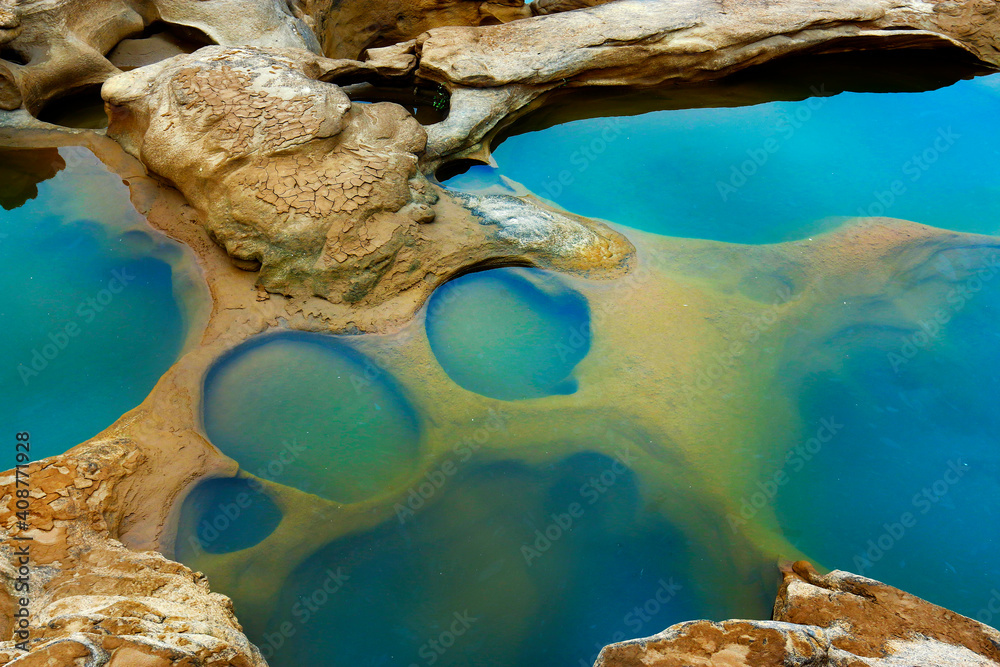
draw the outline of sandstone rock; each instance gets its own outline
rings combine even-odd
[[[531,10],[534,15],[542,15],[551,14],[596,6],[613,0],[535,0],[531,5]]]
[[[442,26],[474,26],[507,22],[531,16],[531,11],[522,0],[390,0],[374,3],[369,0],[295,0],[297,14],[305,19],[314,29],[322,44],[324,54],[330,57],[358,59],[366,48],[384,46],[413,39],[430,29]]]
[[[24,594],[16,594],[13,548],[25,544],[14,540],[14,535],[30,537],[31,580],[29,652],[17,649],[13,640],[0,642],[0,664],[21,667],[60,667],[79,663],[95,667],[153,667],[219,665],[238,667],[266,667],[260,653],[243,635],[228,598],[211,592],[203,576],[154,552],[131,552],[111,536],[121,518],[114,515],[111,498],[121,492],[121,481],[146,463],[140,453],[126,444],[105,443],[31,465],[26,470],[31,490],[28,527],[18,525],[14,476],[10,471],[0,478],[0,604],[5,612],[0,620],[4,637],[12,636],[13,600]]]
[[[474,154],[499,122],[528,107],[534,100],[555,88],[597,86],[653,87],[669,83],[714,80],[750,66],[799,52],[824,53],[852,50],[930,48],[964,51],[992,67],[1000,65],[1000,16],[995,3],[967,0],[962,2],[879,0],[780,0],[772,2],[719,2],[715,0],[619,0],[605,4],[491,27],[439,27],[418,38],[420,57],[419,76],[441,82],[453,93],[453,110],[460,90],[474,90],[476,104],[452,115],[431,133],[428,155]],[[516,86],[517,95],[500,93]]]
[[[318,50],[318,43],[308,28],[292,15],[282,0],[214,0],[210,2],[195,0],[26,0],[0,6],[0,41],[6,54],[0,56],[0,109],[13,109],[23,105],[35,115],[50,101],[88,86],[100,84],[120,71],[105,57],[121,40],[136,36],[156,20],[200,30],[218,43],[300,48]]]
[[[781,667],[789,665],[809,665],[817,667],[904,667],[995,667],[1000,664],[1000,631],[874,580],[838,570],[821,576],[807,563],[801,561],[783,569],[784,578],[774,608],[774,621],[693,621],[672,626],[658,635],[608,646],[601,652],[595,667],[686,667],[692,665],[716,665],[730,667]]]
[[[626,239],[601,224],[546,214],[532,204],[521,202],[517,216],[531,208],[536,223],[531,233],[549,237],[526,242],[522,235],[496,233],[497,224],[459,209],[437,236],[425,229],[436,218],[436,205],[448,196],[428,182],[417,166],[426,142],[426,132],[405,109],[392,103],[352,104],[342,89],[326,81],[371,72],[404,75],[414,62],[403,49],[380,50],[369,63],[321,58],[305,52],[207,47],[190,56],[181,56],[113,78],[103,88],[112,120],[108,133],[155,172],[175,184],[195,208],[204,213],[208,231],[241,266],[260,267],[260,284],[268,290],[294,296],[318,295],[334,303],[378,303],[414,286],[422,294],[465,266],[507,257],[511,262],[572,269],[618,271],[633,251]]]

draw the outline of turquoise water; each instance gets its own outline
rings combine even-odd
[[[426,507],[324,545],[296,569],[264,612],[240,616],[245,629],[273,667],[292,667],[306,664],[488,666],[547,664],[589,667],[605,643],[650,634],[684,619],[768,613],[770,591],[764,591],[758,608],[739,607],[692,574],[692,553],[726,570],[725,554],[709,545],[693,543],[642,498],[636,476],[617,460],[596,453],[581,453],[550,465],[534,467],[514,462],[472,462],[461,470]],[[180,557],[193,556],[185,543],[194,524],[224,523],[225,503],[215,502],[214,491],[197,490],[198,497],[212,496],[212,502],[185,503],[178,544]],[[251,589],[273,574],[252,570],[241,575]],[[200,559],[197,565],[212,577],[213,567],[233,567]],[[247,541],[248,525],[232,528],[234,540]],[[237,593],[234,598],[238,615],[246,602]],[[603,476],[607,486],[594,483]]]
[[[321,606],[285,651],[276,651],[270,663],[279,667],[314,663],[318,655],[329,665],[522,665],[526,664],[591,665],[598,647],[614,638],[655,631],[681,619],[704,616],[709,606],[686,581],[685,538],[662,519],[644,509],[634,478],[627,472],[599,503],[589,506],[578,491],[588,478],[609,468],[615,461],[600,455],[584,454],[540,470],[514,464],[479,465],[455,481],[439,504],[403,523],[392,521],[370,532],[338,541],[319,551],[296,571],[292,585],[285,589],[263,636],[275,633],[282,623],[292,621],[295,601],[310,595],[327,572],[339,570],[348,577],[332,603]],[[548,531],[561,514],[568,528],[549,531],[556,538],[546,550],[535,531]],[[649,606],[651,613],[634,613],[662,588],[661,601]],[[575,501],[587,510],[575,519],[567,511]],[[539,550],[525,553],[522,547],[538,542]]]
[[[487,396],[508,400],[574,393],[577,383],[571,376],[573,369],[587,354],[590,344],[589,308],[585,297],[543,272],[529,269],[499,269],[466,275],[449,282],[434,293],[428,304],[426,327],[431,346],[438,361],[451,378],[462,387]]]
[[[180,246],[149,230],[131,205],[126,186],[83,148],[63,148],[58,151],[3,154],[15,170],[23,159],[26,168],[17,184],[10,180],[1,201],[12,209],[0,211],[0,278],[10,294],[0,305],[0,319],[4,324],[4,366],[0,387],[0,401],[4,406],[4,421],[11,429],[31,431],[34,458],[56,455],[102,431],[126,411],[138,406],[180,353],[189,323],[177,300],[174,267],[184,257]]]
[[[1000,419],[995,403],[1000,393],[1000,252],[996,247],[942,260],[938,270],[950,274],[953,263],[969,263],[980,270],[953,286],[937,286],[932,274],[900,283],[901,291],[946,290],[942,307],[921,309],[899,326],[858,326],[831,332],[817,341],[823,357],[796,356],[785,360],[781,375],[796,395],[806,423],[835,420],[841,430],[817,452],[808,451],[802,474],[793,474],[774,500],[784,530],[798,546],[828,566],[845,569],[881,580],[994,626],[1000,625],[1000,617],[986,607],[1000,582]],[[871,304],[850,306],[862,317]],[[818,521],[830,530],[815,530]]]
[[[243,344],[213,368],[205,382],[204,423],[211,441],[250,473],[335,501],[353,502],[376,495],[401,476],[409,472],[419,454],[419,423],[415,413],[390,376],[362,355],[334,337],[285,332]]]
[[[774,562],[745,543],[707,490],[732,495],[727,474],[684,469],[700,442],[666,443],[635,437],[657,455],[632,467],[598,452],[607,436],[599,409],[617,412],[641,403],[663,361],[655,356],[684,325],[664,307],[662,329],[649,330],[649,365],[630,357],[628,370],[598,359],[606,373],[648,371],[630,392],[607,392],[606,402],[571,423],[575,454],[548,457],[566,444],[553,439],[503,448],[505,436],[446,475],[432,468],[442,479],[413,512],[378,513],[374,507],[324,509],[320,501],[282,513],[247,481],[204,481],[182,509],[177,555],[219,582],[239,571],[242,583],[229,591],[248,634],[275,667],[304,665],[590,666],[602,644],[656,633],[675,622],[700,618],[768,618],[777,582],[748,571],[774,573]],[[767,502],[781,536],[823,567],[858,571],[997,626],[1000,619],[987,608],[1000,580],[1000,422],[993,404],[1000,388],[1000,261],[989,243],[940,252],[913,268],[910,259],[944,240],[896,256],[887,252],[854,299],[847,284],[804,289],[813,307],[792,326],[758,331],[763,347],[738,390],[689,411],[696,431],[722,433],[718,451],[746,457],[746,469],[784,472]],[[510,138],[496,150],[497,168],[482,166],[445,180],[449,188],[474,192],[517,191],[518,182],[572,210],[655,232],[756,244],[810,235],[857,215],[889,215],[963,231],[997,231],[997,185],[985,165],[995,164],[1000,145],[991,130],[998,77],[986,77],[925,93],[847,93],[819,99],[577,121]],[[405,485],[427,456],[449,445],[433,441],[407,392],[432,392],[436,382],[400,388],[392,373],[356,351],[355,339],[286,333],[245,344],[219,363],[206,381],[205,426],[212,441],[250,473],[336,501],[364,501]],[[463,275],[434,292],[423,323],[434,360],[454,383],[526,418],[509,433],[551,435],[564,424],[526,423],[547,396],[568,405],[585,394],[577,388],[576,367],[591,354],[589,283],[518,267]],[[247,566],[286,558],[260,545],[275,530],[317,524],[344,525],[337,539],[302,532],[287,551],[307,555],[265,600],[274,569]],[[733,193],[720,186],[759,148],[768,155]],[[740,391],[759,391],[757,423],[724,431],[748,399]],[[692,291],[711,301],[712,279],[707,268]],[[263,504],[233,515],[242,493]],[[604,142],[599,159],[580,159],[597,138]],[[764,272],[750,277],[772,287],[782,282]],[[734,269],[719,265],[721,292]],[[746,481],[749,491],[767,487],[768,479]],[[913,159],[935,150],[923,170]],[[364,349],[397,344],[390,336]],[[544,189],[568,169],[560,188]],[[528,464],[526,451],[550,462]],[[716,316],[741,318],[735,307]],[[666,487],[648,488],[658,474]]]
[[[660,234],[743,243],[770,243],[806,237],[835,225],[842,216],[890,216],[959,231],[993,233],[1000,231],[1000,181],[983,177],[983,170],[1000,160],[1000,136],[990,130],[1000,96],[1000,74],[960,82],[939,90],[911,93],[844,93],[792,102],[771,102],[749,106],[669,110],[630,116],[583,119],[507,138],[493,153],[501,174],[571,211]],[[820,79],[813,87],[820,94],[825,90]]]

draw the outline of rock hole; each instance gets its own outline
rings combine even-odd
[[[98,84],[78,89],[48,102],[37,115],[38,120],[65,127],[88,129],[102,129],[108,127],[108,119],[100,92],[102,87]]]
[[[196,28],[157,21],[150,24],[141,34],[122,40],[107,55],[108,60],[118,68],[127,71],[158,62],[177,55],[192,53],[205,46],[214,45],[215,41],[202,31]]]
[[[424,80],[402,79],[394,79],[365,73],[339,77],[332,82],[341,87],[353,102],[365,103],[392,102],[405,107],[421,125],[430,125],[442,121],[447,118],[450,107],[450,94],[442,85]]]

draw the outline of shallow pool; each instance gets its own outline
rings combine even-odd
[[[498,269],[459,277],[437,290],[429,301],[426,320],[427,335],[437,360],[456,383],[472,391],[488,396],[507,400],[573,393],[577,383],[571,376],[573,368],[586,356],[590,343],[590,322],[586,298],[544,272],[526,269]]]
[[[571,211],[660,234],[743,243],[771,243],[807,237],[836,225],[846,216],[889,216],[953,230],[993,234],[1000,231],[1000,184],[983,170],[1000,159],[1000,138],[991,129],[1000,95],[1000,75],[981,77],[927,92],[831,94],[818,73],[806,100],[738,106],[671,110],[578,120],[511,136],[495,148],[494,157],[501,174]]]
[[[98,433],[140,403],[180,354],[191,320],[182,304],[194,288],[185,278],[177,279],[178,267],[191,256],[182,246],[153,231],[131,205],[127,187],[84,148],[69,148],[2,152],[6,168],[18,175],[0,184],[0,276],[10,293],[0,306],[5,333],[5,359],[0,394],[10,427],[31,432],[34,458],[58,454]]]
[[[242,345],[212,369],[205,382],[204,426],[213,443],[252,474],[339,502],[354,502],[377,495],[409,471],[419,453],[419,421],[411,406],[387,373],[344,342],[332,337],[284,332]]]
[[[825,567],[861,572],[996,626],[987,606],[1000,579],[1000,424],[992,407],[1000,376],[1000,239],[957,235],[917,226],[847,220],[887,215],[960,231],[997,232],[999,186],[984,167],[1000,157],[1000,144],[990,130],[999,79],[993,75],[919,93],[851,93],[737,107],[674,110],[571,122],[509,138],[496,149],[497,167],[480,167],[445,180],[452,190],[518,192],[523,185],[571,210],[655,233],[626,232],[637,246],[642,269],[621,280],[597,281],[514,267],[463,275],[436,291],[418,320],[394,335],[338,337],[282,333],[261,337],[235,350],[212,370],[206,383],[205,424],[210,439],[242,465],[240,481],[204,481],[183,507],[177,554],[231,596],[248,634],[274,665],[590,665],[605,643],[654,634],[676,622],[699,618],[767,618],[776,588],[776,559],[806,557]],[[306,452],[288,463],[282,459],[290,437]],[[673,235],[747,244],[696,242]]]

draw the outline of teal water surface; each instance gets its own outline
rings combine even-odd
[[[907,263],[920,252],[886,253],[854,299],[847,285],[808,288],[813,309],[786,330],[762,330],[759,367],[738,369],[764,398],[745,433],[762,432],[763,444],[720,429],[746,398],[734,392],[690,409],[694,442],[660,443],[644,436],[644,424],[631,425],[657,458],[632,467],[607,456],[599,409],[624,412],[648,387],[613,394],[571,425],[577,453],[537,463],[497,446],[444,475],[415,510],[353,523],[337,538],[282,545],[306,556],[266,601],[252,592],[267,589],[272,572],[238,567],[280,557],[260,544],[272,531],[348,515],[302,506],[282,517],[248,481],[204,481],[183,509],[178,554],[219,582],[238,569],[244,588],[230,592],[247,633],[273,665],[589,666],[605,643],[650,635],[684,619],[767,618],[777,582],[746,575],[760,559],[760,572],[774,573],[774,563],[750,550],[705,488],[730,492],[723,474],[707,483],[682,468],[704,433],[723,433],[717,450],[785,473],[757,521],[773,510],[776,532],[822,567],[858,571],[995,626],[1000,620],[989,608],[1000,579],[1000,423],[993,408],[1000,380],[1000,276],[995,244],[979,239],[956,251],[948,240],[930,239],[942,250],[914,268]],[[658,233],[758,244],[808,236],[857,216],[889,215],[956,230],[994,233],[1000,226],[997,184],[985,168],[1000,156],[1000,144],[991,128],[999,78],[985,76],[924,93],[851,93],[747,106],[676,110],[578,121],[508,138],[495,152],[498,167],[482,166],[445,180],[448,188],[479,192],[517,189],[516,181],[570,210]],[[442,450],[442,443],[422,441],[422,417],[406,397],[427,387],[398,387],[391,368],[372,363],[345,337],[282,333],[242,345],[212,370],[206,383],[205,426],[211,440],[252,474],[337,502],[371,500],[419,469],[422,453]],[[426,307],[425,331],[434,359],[456,386],[527,414],[551,395],[568,404],[581,395],[573,373],[591,351],[589,287],[535,270],[508,268],[463,275],[437,290]],[[648,330],[650,356],[674,323],[665,303],[662,329]],[[242,492],[263,507],[223,521]],[[565,443],[540,440],[528,450],[540,458]],[[651,477],[672,472],[665,491],[651,491]],[[714,285],[707,269],[697,288],[708,301]],[[650,363],[641,381],[667,382]],[[812,425],[825,425],[823,440],[810,438]],[[361,517],[377,516],[373,507],[361,506]],[[589,503],[596,479],[604,490]]]
[[[122,414],[139,405],[181,352],[191,319],[181,306],[175,268],[186,256],[180,245],[149,229],[130,203],[127,187],[84,148],[2,153],[8,168],[17,172],[19,181],[6,181],[2,201],[9,210],[0,210],[0,277],[10,294],[0,306],[0,319],[4,324],[4,366],[0,390],[7,426],[31,433],[34,459],[59,454],[110,426]]]
[[[1000,93],[1000,75],[985,76],[925,92],[828,94],[819,72],[805,100],[741,106],[671,110],[578,120],[509,137],[493,151],[499,173],[573,212],[664,235],[699,238],[740,243],[770,243],[802,238],[829,228],[846,216],[888,216],[953,230],[992,234],[1000,231],[1000,184],[982,171],[1000,159],[1000,137],[992,129]],[[462,187],[469,177],[461,176],[455,186]]]
[[[460,276],[434,292],[428,304],[426,322],[428,338],[437,360],[452,379],[464,388],[490,397],[511,400],[574,393],[577,383],[571,376],[572,370],[587,354],[590,344],[589,310],[586,298],[554,277],[538,270],[507,268]]]
[[[755,581],[742,582],[761,591],[758,607],[741,606],[694,574],[691,561],[701,559],[711,568],[729,571],[726,552],[689,539],[644,498],[636,475],[614,458],[587,451],[541,467],[514,462],[469,462],[424,508],[394,516],[370,530],[356,532],[322,546],[290,575],[264,609],[230,590],[245,630],[273,667],[293,667],[305,664],[382,666],[387,665],[496,666],[547,664],[590,667],[604,644],[653,633],[684,619],[767,614],[770,592]],[[249,546],[265,532],[235,510],[237,486],[220,495],[217,480],[202,483],[182,509],[177,555],[211,575],[240,566],[199,555],[198,548],[218,554],[234,546]],[[269,585],[273,573],[260,568],[243,570],[240,577],[246,591]],[[244,488],[245,514],[256,513],[254,490]]]
[[[783,359],[782,381],[797,396],[804,421],[817,425],[822,419],[837,426],[835,437],[816,451],[806,451],[802,474],[792,474],[774,499],[780,523],[792,542],[825,565],[872,577],[994,626],[1000,625],[1000,615],[990,609],[1000,583],[1000,417],[995,405],[1000,385],[1000,249],[993,247],[940,254],[930,274],[899,281],[901,292],[938,291],[943,296],[938,307],[918,307],[910,317],[894,325],[859,325],[833,331],[813,344],[820,354]],[[978,270],[953,285],[942,280],[965,264]],[[872,303],[847,304],[862,318]],[[815,530],[819,521],[827,530]]]
[[[200,551],[212,554],[222,554],[243,550],[258,544],[274,531],[282,519],[281,511],[260,483],[246,479],[226,478],[216,478],[200,483],[187,497],[182,508],[179,531],[188,538],[179,542],[176,548],[176,556],[183,560]]]
[[[375,496],[408,471],[419,454],[419,425],[417,416],[390,376],[372,362],[335,337],[283,332],[241,345],[212,369],[205,382],[204,426],[212,442],[252,474],[339,502],[353,502]]]

